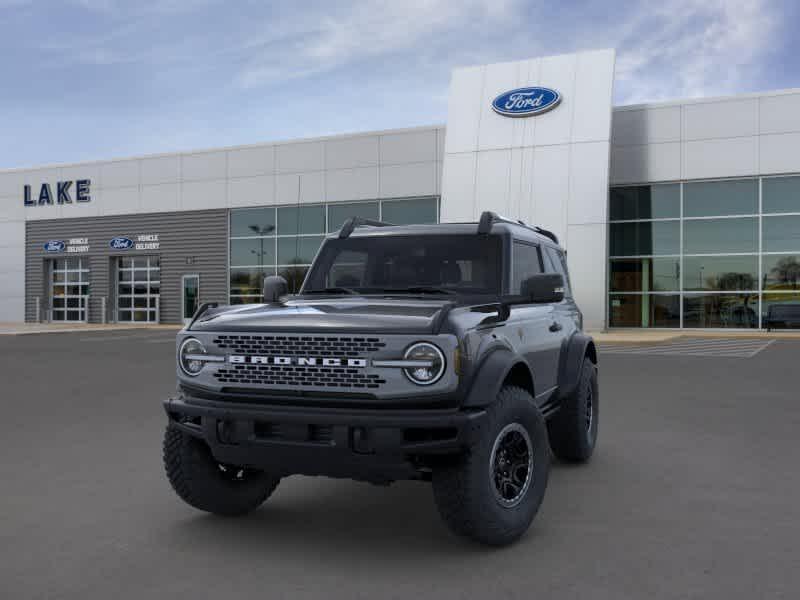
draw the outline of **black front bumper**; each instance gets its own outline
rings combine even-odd
[[[438,456],[460,453],[471,441],[475,426],[486,414],[484,410],[464,411],[453,409],[381,410],[375,409],[301,407],[215,401],[183,396],[163,402],[171,425],[205,441],[216,459],[223,463],[260,468],[285,476],[292,474],[322,475],[379,481],[425,477],[428,465]]]

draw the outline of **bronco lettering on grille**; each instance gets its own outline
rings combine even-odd
[[[288,366],[294,365],[299,366],[347,367],[364,368],[367,366],[367,360],[362,358],[340,358],[326,357],[322,358],[312,357],[276,356],[259,356],[229,355],[228,362],[234,364],[258,364]]]

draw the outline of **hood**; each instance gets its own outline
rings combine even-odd
[[[263,304],[232,307],[220,307],[207,312],[191,325],[190,331],[246,332],[273,331],[291,332],[350,333],[417,333],[424,334],[437,333],[446,309],[450,304],[447,300],[433,299],[377,299],[361,297],[345,298],[337,297],[315,299],[291,300],[283,304]]]

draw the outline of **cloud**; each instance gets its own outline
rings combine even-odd
[[[503,25],[513,16],[519,3],[515,0],[482,1],[466,0],[455,2],[451,0],[408,0],[404,1],[357,1],[329,12],[321,18],[291,22],[281,36],[267,35],[262,41],[260,50],[250,45],[251,55],[237,77],[238,83],[245,88],[269,85],[286,80],[317,74],[378,57],[394,57],[402,53],[408,53],[404,60],[421,60],[437,48],[441,48],[443,40],[448,33],[458,31],[466,38],[475,27],[490,29]]]
[[[669,0],[637,11],[622,26],[620,31],[616,81],[618,98],[626,103],[737,93],[742,88],[775,45],[779,32],[779,24],[774,3],[767,0]]]

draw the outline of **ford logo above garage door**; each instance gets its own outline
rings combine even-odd
[[[109,244],[112,249],[119,250],[126,250],[131,248],[134,246],[134,242],[130,239],[125,237],[116,237],[111,240]]]
[[[554,108],[560,103],[561,97],[558,91],[542,87],[526,87],[508,91],[497,96],[492,103],[492,109],[500,115],[512,117],[523,117],[537,115],[548,111]]]
[[[50,240],[44,243],[44,248],[45,252],[63,252],[65,248],[65,242],[60,240]]]

